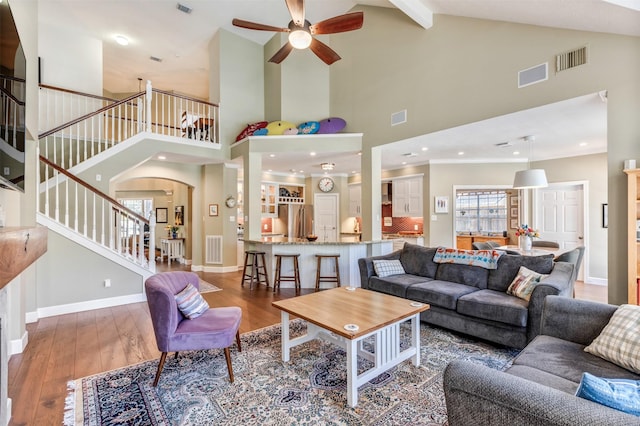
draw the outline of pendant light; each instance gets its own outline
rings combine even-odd
[[[526,189],[547,187],[548,183],[544,169],[531,169],[530,167],[532,148],[532,143],[535,139],[535,136],[526,136],[522,139],[529,144],[529,153],[527,165],[527,169],[516,172],[513,185],[513,189]]]

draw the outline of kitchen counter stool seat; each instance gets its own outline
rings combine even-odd
[[[280,288],[280,283],[283,281],[294,282],[296,293],[300,290],[301,286],[300,281],[300,276],[298,259],[300,256],[300,254],[275,254],[276,260],[276,266],[273,292]],[[293,275],[282,275],[282,258],[291,258],[293,262]]]
[[[265,253],[264,251],[252,250],[245,250],[245,257],[242,281],[241,285],[244,286],[245,280],[249,280],[250,289],[252,289],[254,282],[258,285],[264,283],[268,289],[269,285],[269,280],[266,268]],[[248,268],[251,270],[247,273]]]
[[[340,287],[340,281],[339,260],[340,254],[316,254],[317,262],[316,281],[315,285],[315,289],[317,292],[320,288],[320,282],[331,282],[336,283],[336,287]],[[324,276],[321,274],[322,260],[326,258],[329,259],[334,259],[335,271],[335,275],[326,275]]]

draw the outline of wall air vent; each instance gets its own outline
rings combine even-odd
[[[391,125],[393,126],[407,122],[407,109],[391,114]]]
[[[185,5],[179,3],[178,2],[177,7],[178,10],[187,14],[190,14],[192,11],[193,10],[189,7]]]
[[[582,65],[587,63],[587,55],[588,51],[586,46],[581,48],[560,54],[556,56],[556,72],[562,71]]]
[[[518,88],[521,88],[544,81],[548,80],[548,63],[544,63],[518,72]]]

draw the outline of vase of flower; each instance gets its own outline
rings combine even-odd
[[[528,236],[520,236],[519,239],[519,243],[521,250],[526,251],[530,251],[532,248],[532,238]]]
[[[539,238],[540,236],[539,232],[525,224],[523,224],[516,230],[515,235],[519,237],[519,243],[520,249],[524,251],[528,251],[532,250],[532,242],[533,238]]]

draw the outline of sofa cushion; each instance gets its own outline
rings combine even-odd
[[[609,379],[597,377],[585,372],[583,376],[577,391],[576,396],[640,417],[640,381],[624,379]]]
[[[586,351],[634,372],[640,374],[640,306],[623,304],[614,312],[608,323],[599,335],[590,345],[585,348]]]
[[[374,269],[376,273],[376,275],[382,278],[393,275],[405,274],[405,271],[400,261],[398,260],[373,260]]]
[[[477,287],[445,281],[435,280],[431,281],[415,284],[407,288],[406,296],[408,299],[427,303],[433,306],[438,306],[452,310],[456,309],[457,301],[459,297],[472,292],[479,291]]]
[[[513,361],[513,365],[524,365],[553,374],[578,384],[584,371],[600,377],[633,379],[638,380],[640,376],[601,358],[584,351],[584,345],[545,335],[537,335],[522,351]]]
[[[442,281],[447,281],[476,287],[480,289],[487,289],[487,279],[490,271],[482,267],[456,264],[439,264],[435,279]]]
[[[495,321],[520,327],[526,327],[528,315],[528,302],[522,299],[508,295],[505,293],[486,289],[467,294],[459,298],[456,311],[460,314],[483,319]]]
[[[574,382],[553,374],[531,367],[524,365],[513,365],[505,371],[506,373],[529,380],[536,383],[546,386],[574,395],[577,388],[578,384]]]
[[[400,260],[407,274],[417,275],[434,279],[438,268],[438,264],[433,262],[433,258],[437,249],[438,248],[430,248],[408,243],[405,243],[400,255]]]
[[[528,269],[541,274],[550,274],[553,268],[553,254],[538,256],[525,256],[504,254],[499,258],[497,269],[489,271],[488,278],[487,289],[505,292],[518,273],[520,267],[524,266]]]
[[[429,278],[409,274],[395,275],[382,278],[373,275],[369,280],[369,289],[396,296],[405,298],[406,294],[407,288],[415,284],[423,283],[432,279]]]
[[[534,271],[532,271],[523,266],[521,266],[516,276],[508,288],[506,293],[520,298],[524,300],[529,301],[532,293],[535,287],[540,281],[549,275],[540,274]]]

